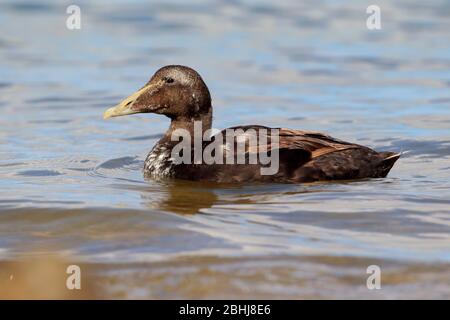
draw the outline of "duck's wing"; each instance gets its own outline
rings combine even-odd
[[[220,132],[226,138],[226,130],[230,130],[234,132],[236,137],[235,141],[246,141],[245,150],[246,153],[259,153],[263,151],[270,151],[278,148],[280,152],[294,152],[303,154],[303,158],[310,160],[328,153],[350,149],[361,148],[366,148],[366,147],[337,139],[321,132],[311,131],[296,130],[284,128],[271,128],[262,126],[251,125],[245,126],[231,127]],[[253,143],[249,143],[251,136],[256,134],[257,138],[257,144]],[[278,141],[274,137],[278,134]]]
[[[311,155],[311,159],[315,158],[328,153],[350,149],[363,148],[367,148],[362,146],[337,139],[321,132],[297,130],[288,129],[284,128],[280,128],[279,135],[279,150],[286,149],[300,149],[309,152]]]
[[[387,153],[379,153],[367,147],[337,139],[323,133],[312,131],[295,130],[283,128],[271,128],[260,126],[242,126],[225,129],[213,138],[216,143],[219,138],[221,143],[216,144],[228,160],[230,154],[236,159],[243,159],[241,155],[245,155],[245,162],[234,162],[238,164],[231,166],[223,166],[219,165],[203,170],[204,179],[214,179],[214,181],[240,181],[305,182],[323,180],[350,179],[372,177],[384,177],[398,158],[399,154]],[[262,175],[260,168],[267,167],[261,159],[266,159],[271,157],[270,166],[275,161],[278,170],[273,174]],[[272,159],[273,151],[278,152],[279,157]],[[259,162],[251,162],[258,158]]]

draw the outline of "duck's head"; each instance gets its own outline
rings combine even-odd
[[[117,105],[106,110],[103,115],[105,119],[113,117],[139,113],[153,113],[165,115],[172,119],[195,119],[211,113],[211,100],[209,91],[206,85],[198,73],[194,70],[188,67],[177,65],[170,65],[160,68],[143,87],[122,101]]]

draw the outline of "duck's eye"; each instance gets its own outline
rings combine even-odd
[[[168,83],[173,83],[174,81],[174,79],[169,77],[167,78],[165,78],[165,82]]]

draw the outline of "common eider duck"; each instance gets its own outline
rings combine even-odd
[[[143,87],[117,105],[105,111],[104,119],[139,113],[153,113],[165,115],[171,120],[170,127],[149,153],[144,163],[144,177],[173,178],[200,181],[210,181],[222,183],[240,183],[261,182],[294,183],[335,180],[370,178],[381,178],[386,176],[401,154],[390,152],[378,152],[364,146],[339,140],[320,132],[275,128],[253,125],[233,127],[217,132],[212,132],[212,108],[210,92],[200,75],[191,68],[179,65],[169,65],[159,69]],[[267,161],[268,157],[277,164],[275,171],[268,168],[273,164]],[[180,137],[180,132],[190,134],[193,138]],[[207,155],[205,151],[209,151],[209,160],[205,160]],[[257,139],[253,140],[250,136],[256,134]],[[202,139],[198,143],[197,135]],[[243,142],[243,147],[236,145]],[[179,146],[184,141],[184,147]]]

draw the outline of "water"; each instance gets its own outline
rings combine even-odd
[[[18,270],[9,264],[52,256],[88,268],[100,297],[147,298],[450,298],[450,72],[450,3],[443,1],[377,1],[382,11],[382,31],[368,31],[365,25],[366,5],[360,2],[291,1],[197,1],[188,5],[184,1],[164,2],[77,1],[82,13],[82,30],[65,29],[66,7],[55,2],[1,1],[0,8],[0,129],[0,283]],[[137,115],[103,121],[102,112],[142,86],[159,66],[176,63],[191,66],[201,74],[212,91],[216,129],[245,123],[323,131],[336,137],[388,151],[407,151],[386,179],[298,185],[260,185],[226,186],[175,181],[145,181],[142,176],[143,158],[168,126],[168,119],[154,115]],[[366,268],[374,263],[382,268],[382,289],[371,291],[366,288]]]

